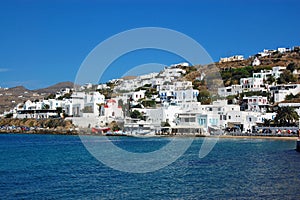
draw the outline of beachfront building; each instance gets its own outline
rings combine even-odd
[[[50,99],[48,100],[37,101],[31,102],[33,101],[28,100],[23,104],[18,104],[13,110],[13,117],[16,118],[37,118],[35,119],[54,117],[58,116],[58,108],[62,108],[63,102],[62,100]]]
[[[186,130],[191,130],[186,128],[191,128],[195,127],[196,129],[201,128],[201,130],[205,132],[214,133],[224,129],[227,127],[238,127],[240,131],[245,132],[250,130],[259,123],[263,123],[264,118],[270,118],[270,115],[263,115],[259,112],[245,111],[240,111],[239,105],[228,105],[227,101],[221,100],[217,100],[211,105],[200,105],[198,109],[193,111],[187,112],[182,112],[177,114],[176,126],[171,127],[175,129],[179,127]]]

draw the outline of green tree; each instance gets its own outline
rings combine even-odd
[[[112,131],[119,131],[120,129],[120,128],[117,123],[116,121],[113,121],[110,123],[110,127]]]
[[[288,70],[291,72],[293,72],[296,68],[296,67],[295,63],[292,62],[291,64],[290,62],[286,68]]]
[[[44,99],[46,100],[51,99],[55,99],[56,95],[55,94],[51,94],[49,95]]]
[[[296,79],[290,71],[286,70],[281,74],[280,75],[280,76],[277,81],[277,83],[282,84],[293,82],[297,81],[296,80]]]
[[[135,110],[130,113],[130,117],[136,119],[143,119],[144,118],[142,114],[143,113],[141,113],[137,110]]]
[[[269,76],[266,81],[268,84],[271,84],[275,82],[277,80],[273,77],[275,76]]]
[[[295,111],[293,107],[278,107],[278,110],[276,112],[277,114],[274,120],[275,121],[277,125],[282,126],[293,126],[297,125],[298,119],[299,121],[299,116],[297,112]]]
[[[271,126],[271,123],[274,122],[270,119],[264,119],[263,126],[267,127]]]
[[[47,110],[51,107],[47,104],[44,104],[42,107],[43,110]]]
[[[206,90],[201,90],[203,91],[200,91],[197,97],[198,102],[202,102],[200,103],[206,105],[211,103],[212,99],[211,98],[210,92]]]
[[[168,121],[164,122],[161,122],[161,127],[170,127],[170,125]]]

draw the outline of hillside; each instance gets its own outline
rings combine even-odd
[[[33,91],[40,94],[44,93],[48,93],[47,94],[51,93],[55,93],[61,89],[64,88],[72,88],[74,87],[74,83],[70,82],[62,82],[58,83],[54,85],[44,88],[36,90]]]
[[[271,66],[269,67],[278,66],[282,66],[286,67],[289,63],[294,63],[299,66],[300,66],[300,52],[292,52],[280,53],[276,52],[271,55],[263,57],[259,57],[257,58],[261,61],[261,65],[259,66]],[[259,55],[255,55],[255,56],[249,58],[242,61],[236,61],[220,63],[219,62],[215,63],[217,67],[221,70],[232,68],[241,68],[247,66],[251,66],[252,63],[255,57]]]
[[[61,89],[66,88],[73,88],[74,83],[70,82],[61,82],[49,87],[36,90],[30,90],[22,86],[19,86],[11,88],[6,89],[2,88],[0,88],[0,113],[3,113],[4,111],[8,111],[14,107],[19,103],[23,103],[27,100],[35,101],[36,100],[42,99],[46,97],[51,93],[55,93]]]

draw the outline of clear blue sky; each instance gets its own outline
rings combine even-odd
[[[44,0],[28,0],[18,1],[12,0],[6,1],[0,0],[0,87],[10,87],[21,85],[31,89],[45,87],[63,81],[74,81],[78,69],[84,59],[92,49],[102,41],[115,34],[129,29],[141,27],[160,27],[169,28],[183,33],[193,38],[203,46],[216,62],[221,57],[237,54],[242,54],[246,57],[266,48],[271,49],[279,47],[289,47],[300,45],[300,28],[299,24],[300,14],[300,1],[296,0],[240,0],[174,1],[153,0],[145,1],[108,1],[92,0],[88,1]],[[119,62],[120,72],[112,71],[106,73],[106,79],[116,78],[127,71],[128,67],[135,64],[141,64],[151,62],[170,64],[175,63],[181,60],[167,56],[154,56],[153,52],[148,55],[137,55],[136,59],[126,59],[123,63]]]

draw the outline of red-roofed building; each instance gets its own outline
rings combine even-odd
[[[103,105],[100,113],[100,116],[105,116],[107,118],[123,118],[123,114],[122,107],[117,105],[119,104],[117,102],[115,99],[108,99],[110,100],[106,100],[106,102],[104,106]]]

